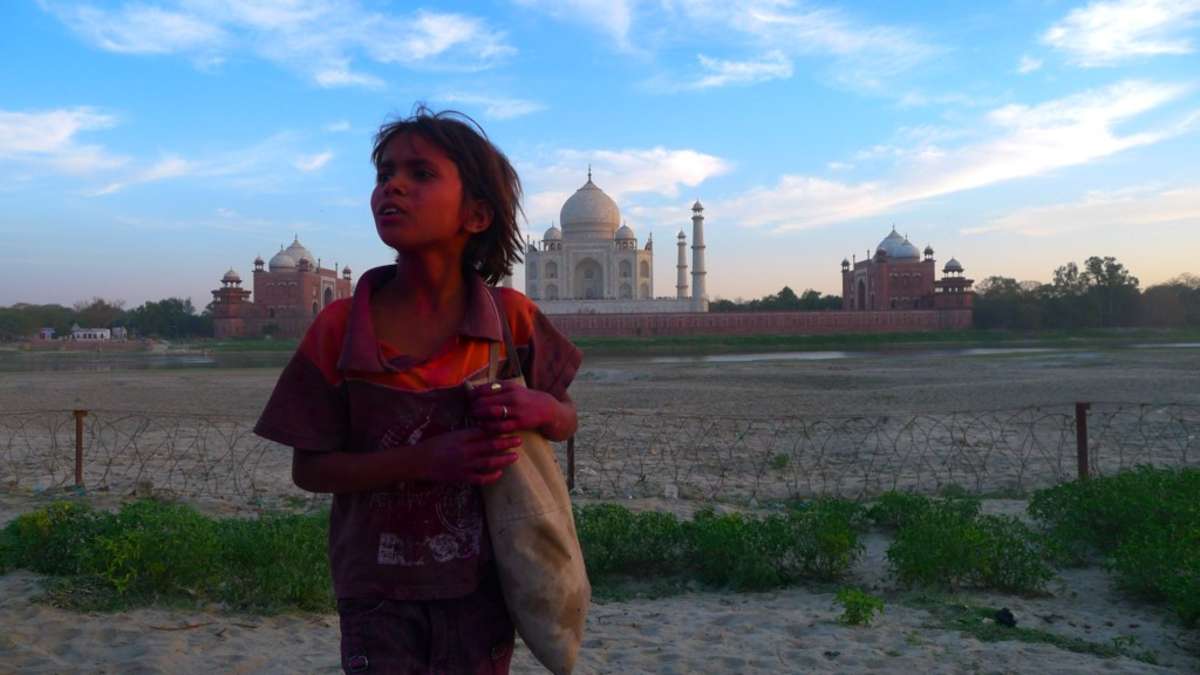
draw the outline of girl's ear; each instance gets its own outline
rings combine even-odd
[[[463,229],[472,234],[477,234],[487,230],[492,224],[494,217],[493,211],[490,206],[486,201],[479,199],[474,199],[467,202],[464,206],[464,219],[462,225]]]

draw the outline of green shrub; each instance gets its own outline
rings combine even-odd
[[[866,593],[859,589],[850,587],[843,587],[836,593],[836,600],[845,608],[838,620],[841,624],[857,626],[869,624],[874,618],[876,614],[881,613],[884,607],[883,601],[879,598]]]
[[[178,603],[221,602],[233,608],[266,611],[289,609],[328,611],[333,604],[326,550],[328,514],[293,516],[264,516],[258,519],[211,519],[186,506],[144,499],[127,505],[115,514],[93,510],[82,504],[59,502],[19,517],[0,531],[0,569],[24,568],[62,578],[52,585],[59,601],[81,609],[112,609],[157,602]]]
[[[898,529],[923,516],[935,505],[959,514],[966,518],[972,518],[978,514],[981,504],[980,500],[970,495],[948,496],[942,499],[932,499],[926,496],[903,492],[890,491],[881,494],[872,506],[867,509],[867,517],[877,525],[893,529]]]
[[[576,508],[576,524],[589,574],[594,583],[602,584],[613,575],[635,575],[642,580],[656,576],[694,576],[706,584],[745,590],[762,590],[792,583],[800,578],[834,579],[846,573],[862,550],[855,523],[861,509],[853,503],[830,500],[811,503],[785,514],[760,517],[732,513],[718,515],[711,508],[698,511],[692,520],[681,522],[672,515],[654,512],[635,513],[615,504],[585,506]]]
[[[1113,572],[1120,587],[1149,599],[1165,601],[1187,626],[1200,622],[1200,470],[1140,468],[1115,475],[1065,484],[1035,493],[1028,510],[1043,526],[1058,558],[1066,563],[1078,564],[1097,554],[1105,556],[1107,567]]]
[[[893,570],[900,582],[911,585],[960,587],[968,586],[1020,592],[1039,592],[1053,575],[1039,537],[1025,524],[1013,517],[968,515],[958,504],[933,502],[923,511],[916,514],[900,528],[886,555]]]
[[[80,574],[84,553],[98,535],[110,527],[112,515],[95,511],[85,504],[64,501],[54,503],[42,509],[18,516],[0,532],[0,570],[22,568],[49,575]]]
[[[636,513],[615,504],[597,504],[575,508],[576,525],[589,576],[598,577],[613,574],[661,574],[676,571],[684,554],[685,545],[683,528],[674,514],[655,512]]]

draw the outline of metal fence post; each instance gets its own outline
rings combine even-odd
[[[575,486],[575,438],[573,435],[567,439],[567,482],[569,490],[573,490]]]
[[[1090,474],[1089,461],[1087,420],[1090,403],[1078,401],[1075,405],[1075,420],[1077,444],[1078,479],[1087,480]]]
[[[84,418],[88,414],[86,410],[73,410],[75,421],[75,487],[83,487],[83,438]]]

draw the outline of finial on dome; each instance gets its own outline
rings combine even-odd
[[[588,182],[592,182],[592,171],[590,163],[588,164],[587,177]]]

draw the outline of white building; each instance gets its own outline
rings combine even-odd
[[[697,201],[692,208],[693,239],[692,254],[692,294],[687,293],[686,235],[680,230],[678,278],[674,297],[655,297],[653,267],[653,240],[640,249],[634,230],[622,222],[618,206],[606,193],[594,184],[589,170],[588,181],[563,204],[560,214],[561,229],[551,225],[540,242],[530,240],[525,257],[525,292],[546,314],[595,313],[674,313],[707,311],[702,205]]]
[[[71,329],[72,333],[71,340],[88,341],[111,340],[111,330],[107,328],[81,328],[78,324],[74,324]]]

